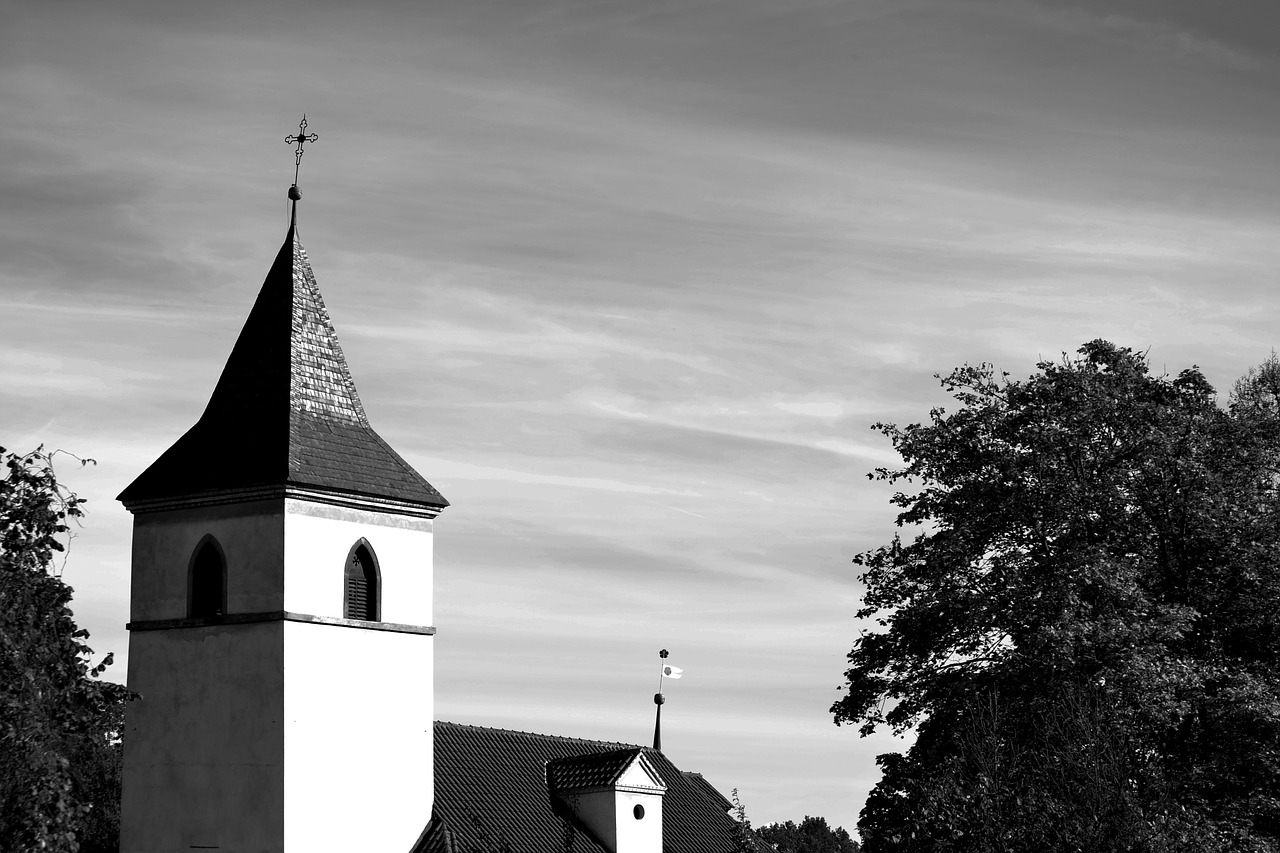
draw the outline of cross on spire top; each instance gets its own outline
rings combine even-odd
[[[308,123],[304,114],[300,123],[298,135],[287,136],[285,140],[287,144],[296,144],[295,155],[295,179],[293,185],[296,189],[300,164],[304,152],[304,143],[313,143],[318,140],[318,135],[314,133],[307,134]]]
[[[304,143],[313,143],[318,140],[318,135],[314,133],[307,134],[308,123],[304,114],[300,123],[298,134],[287,136],[285,140],[287,144],[296,144],[295,155],[295,178],[293,184],[289,189],[288,196],[292,202],[291,209],[291,225],[296,224],[297,201],[302,197],[297,184],[300,167],[300,163],[304,153]]]

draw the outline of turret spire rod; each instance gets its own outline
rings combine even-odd
[[[669,654],[668,650],[663,649],[658,652],[660,659],[660,667],[659,690],[654,696],[654,702],[656,706],[656,715],[653,745],[654,750],[661,752],[661,707],[665,702],[665,698],[661,691],[663,679],[667,671],[665,660]]]

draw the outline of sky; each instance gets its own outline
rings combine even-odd
[[[458,722],[643,744],[651,738],[660,647],[686,676],[665,686],[663,749],[677,765],[739,794],[754,824],[818,815],[851,829],[878,772],[873,757],[909,742],[834,725],[829,709],[857,633],[861,589],[852,557],[893,537],[891,488],[865,476],[896,457],[872,423],[921,421],[947,400],[933,374],[986,361],[1019,377],[1099,336],[1146,353],[1158,373],[1197,365],[1221,391],[1278,345],[1274,271],[1280,261],[1280,11],[1267,2],[954,0],[574,0],[171,3],[0,0],[0,446],[62,448],[97,465],[58,456],[62,480],[90,502],[63,569],[94,650],[117,655],[109,677],[124,680],[131,519],[113,497],[198,419],[286,230],[294,159],[285,141],[304,113],[319,138],[302,160],[299,230],[373,426],[452,502],[436,523],[436,718]]]

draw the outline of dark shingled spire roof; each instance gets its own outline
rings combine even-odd
[[[290,228],[203,414],[197,423],[119,495],[126,506],[204,495],[279,488],[290,486],[436,508],[446,507],[449,503],[370,427],[308,260],[294,227]]]

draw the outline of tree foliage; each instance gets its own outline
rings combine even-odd
[[[806,816],[799,824],[789,821],[763,826],[756,830],[757,835],[781,853],[859,853],[859,845],[843,827],[831,828],[824,817]]]
[[[744,805],[740,799],[738,789],[732,788],[730,800],[731,806],[729,813],[733,820],[730,830],[730,850],[734,853],[769,853],[772,849],[770,845],[764,842],[759,834],[753,830]]]
[[[60,578],[53,563],[69,531],[68,522],[83,516],[83,501],[58,484],[49,454],[40,449],[25,455],[0,451],[6,469],[0,483],[0,834],[5,850],[89,851],[118,849],[119,735],[123,702],[128,694],[123,687],[98,679],[113,658],[110,654],[93,666],[86,632],[76,626],[69,605],[73,591]]]
[[[867,591],[860,618],[874,618],[880,628],[860,634],[850,654],[844,695],[831,707],[837,723],[858,723],[864,735],[883,725],[899,733],[914,727],[917,740],[906,753],[880,756],[882,776],[858,824],[866,851],[1133,850],[1280,850],[1280,364],[1273,358],[1238,382],[1226,409],[1196,368],[1172,377],[1150,375],[1144,355],[1095,340],[1061,363],[1043,362],[1028,380],[1014,381],[987,365],[961,367],[940,381],[960,404],[955,412],[934,409],[927,424],[878,425],[904,460],[901,468],[877,470],[872,476],[897,485],[898,524],[919,532],[857,557]]]

